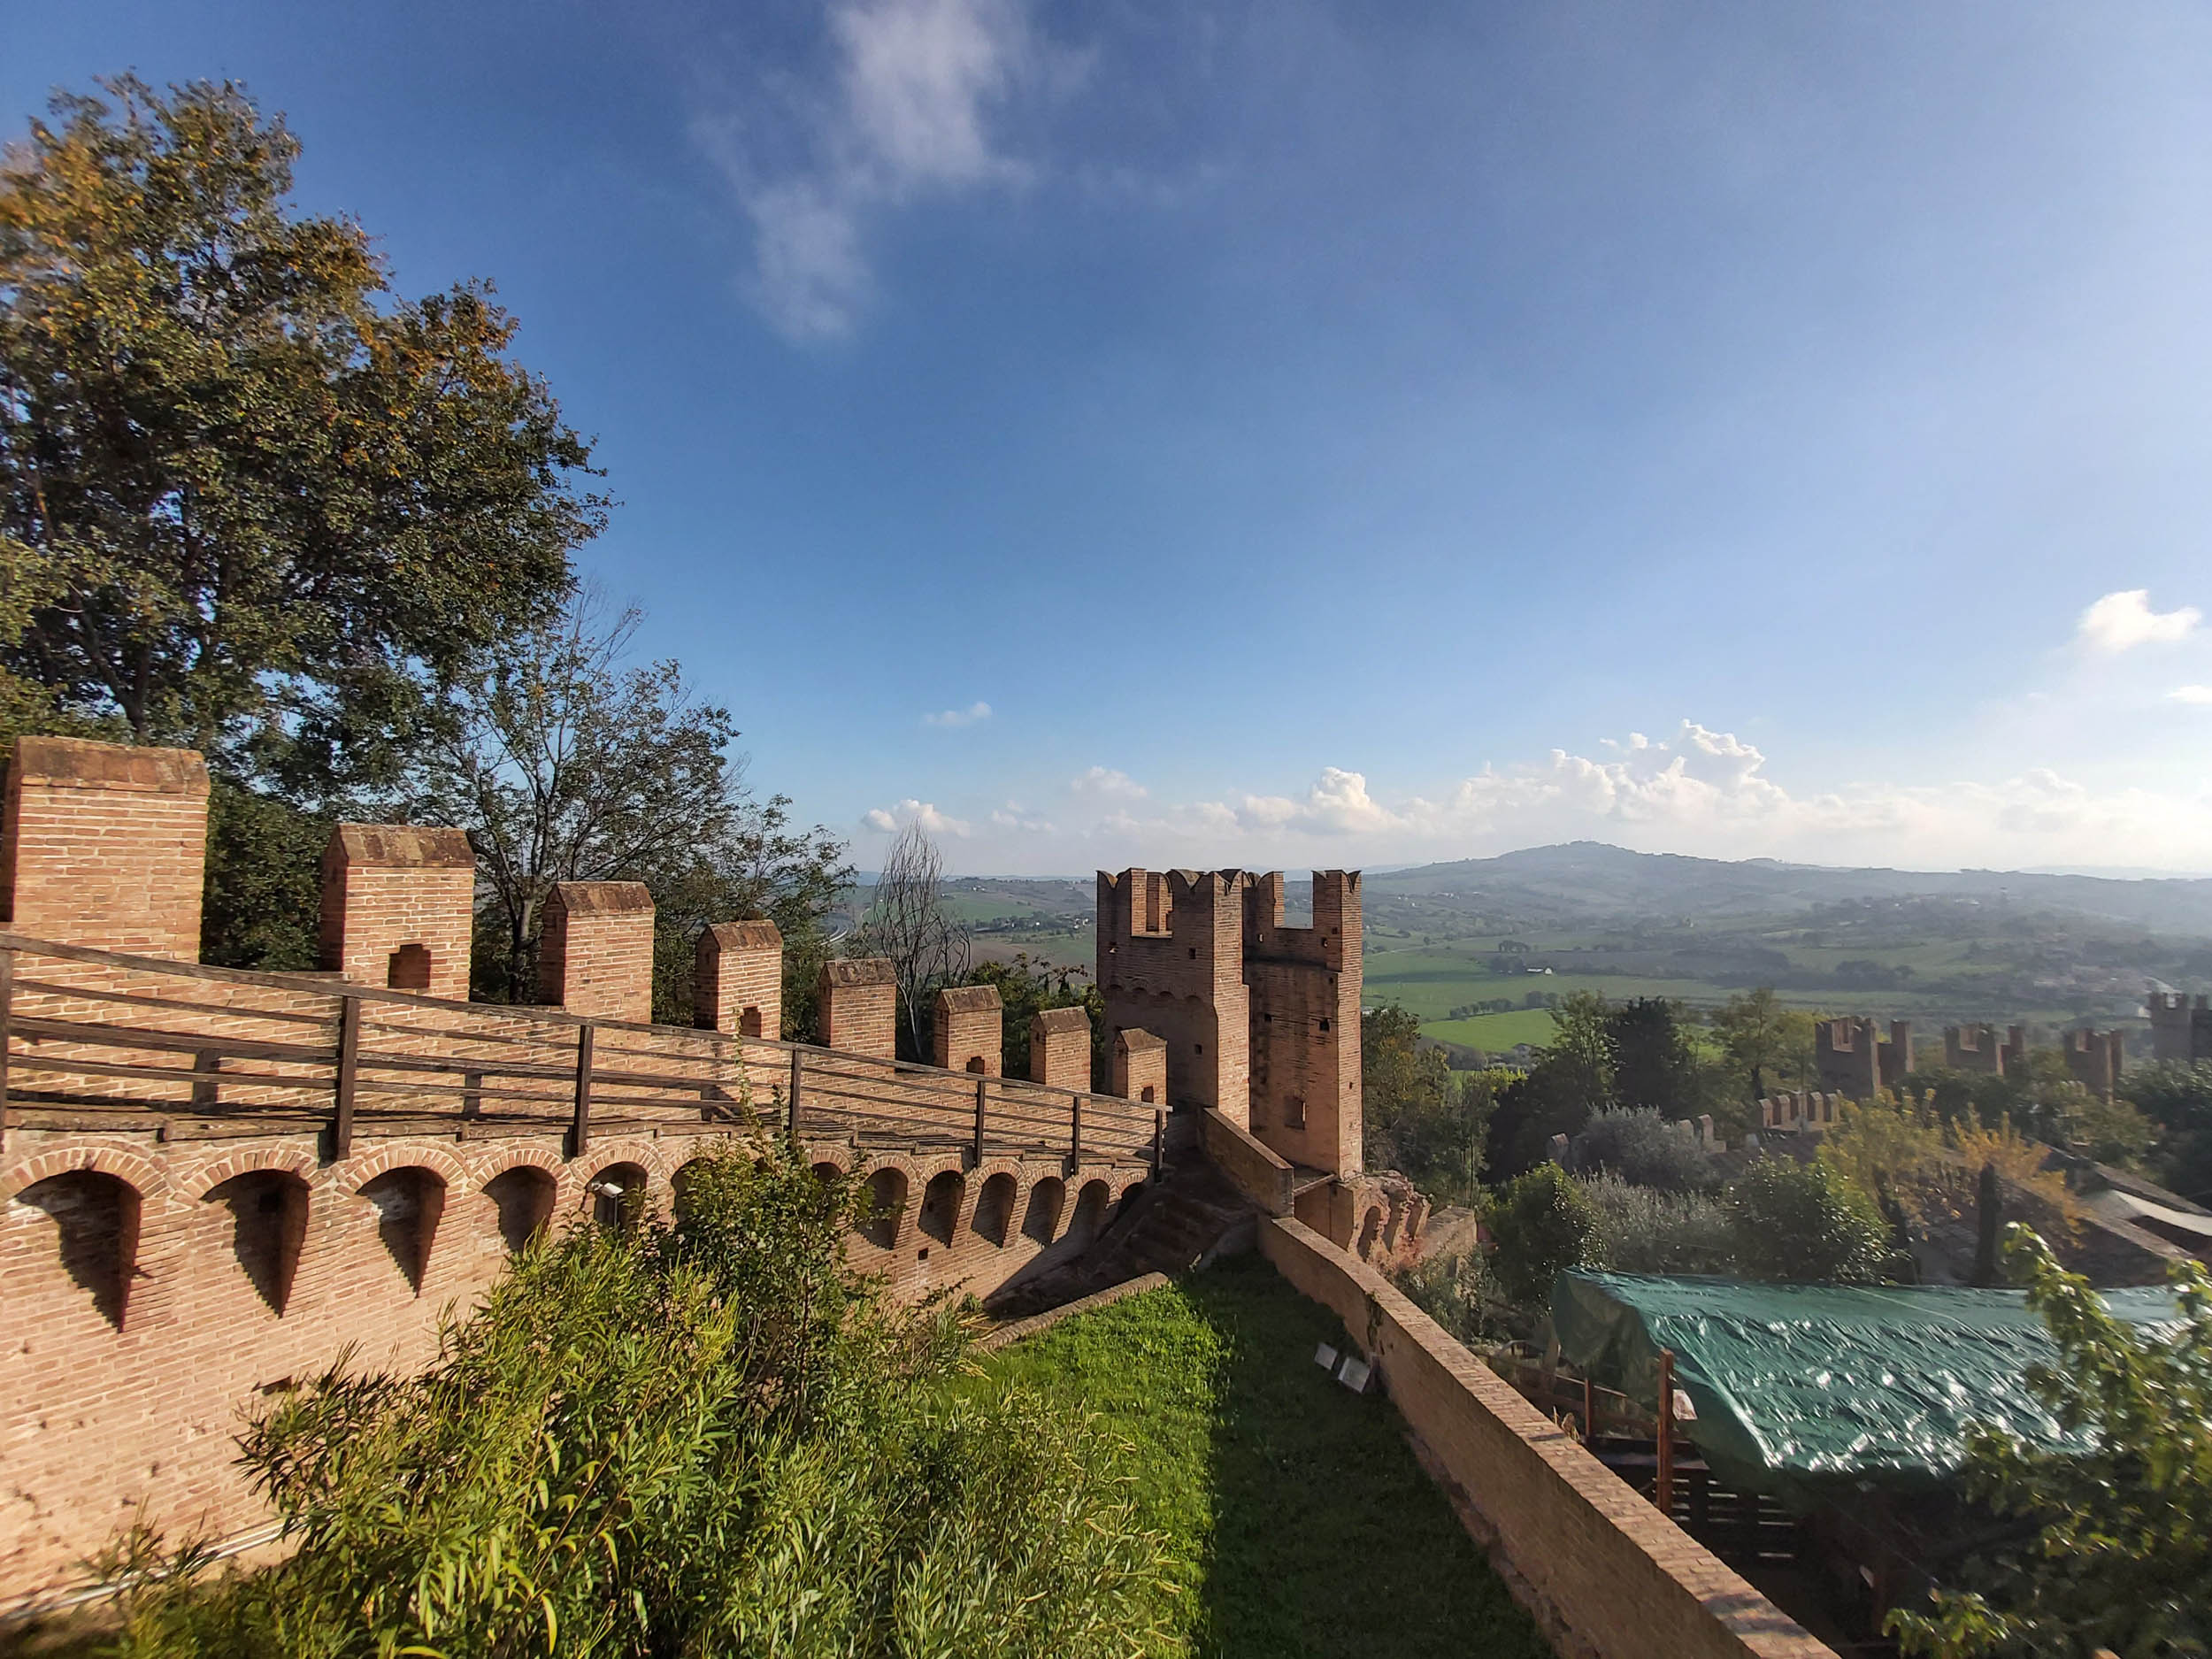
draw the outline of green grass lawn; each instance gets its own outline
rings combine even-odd
[[[1381,1395],[1354,1396],[1312,1363],[1317,1343],[1344,1344],[1341,1325],[1253,1256],[1069,1320],[988,1360],[989,1377],[1024,1379],[1094,1416],[1121,1442],[1144,1524],[1164,1537],[1179,1594],[1164,1622],[1179,1634],[1160,1654],[1219,1659],[1361,1659],[1478,1655],[1532,1659],[1549,1651],[1413,1458],[1394,1409]]]

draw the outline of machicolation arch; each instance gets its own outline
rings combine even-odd
[[[231,1214],[233,1253],[238,1267],[270,1312],[281,1318],[289,1302],[308,1227],[311,1200],[309,1185],[300,1176],[280,1167],[243,1171],[218,1184],[204,1195],[202,1202],[227,1208]]]
[[[138,1189],[118,1176],[90,1169],[76,1169],[35,1181],[16,1194],[13,1202],[44,1214],[55,1231],[51,1259],[78,1288],[88,1295],[95,1310],[116,1331],[123,1328],[131,1282],[134,1275],[142,1202]]]
[[[499,1233],[509,1254],[524,1250],[551,1222],[558,1198],[558,1183],[550,1173],[532,1164],[519,1164],[505,1170],[484,1184],[483,1192],[495,1206]]]

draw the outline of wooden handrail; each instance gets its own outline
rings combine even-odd
[[[1082,1090],[717,1031],[596,1018],[537,1005],[470,1003],[326,978],[258,972],[60,943],[0,929],[0,1142],[27,1102],[19,1085],[11,1102],[9,1068],[154,1085],[153,1094],[37,1088],[33,1102],[70,1102],[218,1117],[291,1116],[323,1099],[333,1156],[349,1152],[361,1113],[480,1118],[488,1108],[508,1121],[529,1121],[568,1106],[572,1156],[589,1146],[595,1115],[605,1110],[693,1110],[710,1121],[784,1073],[786,1131],[796,1137],[804,1115],[839,1133],[899,1135],[964,1146],[978,1163],[997,1148],[1031,1155],[1057,1148],[1078,1165],[1087,1151],[1160,1161],[1164,1120],[1155,1108]],[[19,955],[106,967],[145,978],[280,992],[289,1007],[151,990],[29,978],[17,972]],[[180,1030],[185,1020],[111,1021],[79,1017],[87,1002],[144,1015],[165,1012],[223,1022],[220,1030]],[[22,1011],[26,992],[65,1002],[70,1018]],[[321,1038],[252,1034],[256,1022],[313,1028]],[[164,1055],[192,1056],[192,1068],[155,1062]],[[572,1029],[576,1046],[565,1056],[559,1034]],[[757,1103],[743,1115],[760,1122],[765,1108]]]

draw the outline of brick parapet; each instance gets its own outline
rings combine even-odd
[[[1087,1091],[1092,1083],[1092,1030],[1088,1012],[1080,1007],[1042,1010],[1033,1017],[1029,1040],[1030,1073],[1032,1080],[1056,1087]]]
[[[142,1514],[174,1535],[199,1529],[219,1539],[262,1524],[266,1513],[235,1463],[234,1429],[282,1381],[314,1379],[349,1345],[359,1367],[413,1371],[434,1356],[442,1310],[472,1304],[501,1270],[511,1245],[494,1181],[522,1170],[544,1179],[551,1225],[571,1225],[595,1211],[594,1183],[625,1167],[642,1172],[647,1202],[664,1209],[685,1164],[719,1147],[755,1148],[749,1129],[692,1123],[650,1124],[605,1133],[573,1160],[557,1122],[480,1139],[411,1132],[365,1135],[348,1159],[326,1164],[319,1133],[240,1125],[219,1139],[164,1139],[161,1126],[104,1133],[18,1125],[0,1167],[0,1281],[8,1284],[10,1327],[26,1334],[0,1348],[0,1611],[71,1585],[82,1563]],[[878,1170],[897,1171],[914,1200],[890,1248],[853,1239],[853,1266],[884,1276],[895,1297],[991,1293],[1017,1277],[1044,1270],[1085,1247],[1071,1228],[1086,1194],[1095,1229],[1148,1171],[1136,1161],[1087,1165],[1072,1179],[1059,1156],[994,1156],[971,1171],[957,1149],[859,1146],[842,1138],[807,1141],[808,1158],[867,1180]],[[44,1210],[15,1201],[38,1182],[86,1170],[127,1184],[139,1209],[120,1325],[111,1323],[60,1258],[54,1221]],[[303,1223],[279,1312],[239,1260],[239,1220],[224,1185],[243,1176],[297,1184]],[[948,1240],[920,1232],[915,1213],[928,1183],[943,1176],[960,1183]],[[392,1230],[430,1216],[418,1284],[403,1263],[415,1241]],[[1004,1201],[1002,1218],[978,1210],[987,1188]],[[394,1203],[402,1191],[431,1195],[426,1210]],[[419,1171],[405,1190],[379,1179]]]
[[[713,924],[703,930],[695,955],[695,1020],[698,1026],[775,1041],[782,1036],[782,939],[775,924],[765,919]]]
[[[896,1056],[897,992],[894,964],[887,958],[835,959],[824,964],[818,976],[818,1014],[824,1047],[855,1055],[888,1060]]]
[[[469,995],[474,911],[474,857],[465,833],[456,829],[404,826],[341,824],[334,829],[322,857],[320,964],[354,982],[414,991],[454,1001]]]
[[[1832,1652],[1592,1456],[1572,1436],[1543,1416],[1375,1271],[1295,1218],[1263,1221],[1261,1249],[1294,1287],[1338,1314],[1355,1344],[1379,1368],[1386,1392],[1424,1449],[1475,1513],[1477,1539],[1500,1555],[1559,1642],[1609,1659],[1663,1655],[1678,1659],[1832,1659]]]
[[[578,1015],[645,1023],[651,1020],[654,947],[654,907],[648,889],[639,881],[557,882],[547,900],[539,949],[539,994],[541,1001]]]
[[[109,949],[196,961],[200,945],[209,779],[202,757],[191,751],[134,747],[58,737],[26,736],[15,740],[0,808],[0,917],[16,930]]]
[[[936,995],[933,1024],[933,1064],[940,1068],[998,1077],[1002,1071],[1003,1008],[997,988],[986,985],[941,987]]]

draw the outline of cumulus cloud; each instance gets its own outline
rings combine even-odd
[[[834,62],[831,86],[760,98],[800,139],[796,154],[764,158],[766,135],[734,115],[695,121],[695,137],[726,177],[754,232],[755,258],[749,286],[756,303],[776,328],[795,342],[830,339],[849,334],[872,296],[873,282],[864,243],[872,217],[922,199],[1019,183],[1033,172],[994,132],[995,119],[1019,91],[1046,77],[1050,65],[1030,28],[1023,0],[842,0],[828,12],[828,35]]]
[[[922,717],[924,725],[940,727],[960,727],[972,725],[990,718],[993,711],[988,703],[979,700],[964,709],[949,710],[926,714]]]
[[[1326,835],[1343,835],[1400,827],[1405,820],[1371,799],[1363,774],[1328,766],[1302,797],[1247,796],[1231,810],[1239,825],[1247,827]]]
[[[2180,641],[2194,632],[2201,620],[2201,613],[2195,606],[2184,606],[2162,613],[2151,610],[2147,588],[2111,592],[2095,601],[2080,614],[2076,638],[2085,649],[2101,654],[2117,654],[2142,645]]]
[[[965,839],[972,833],[972,827],[968,821],[942,813],[933,804],[910,797],[900,801],[891,807],[872,809],[864,814],[861,822],[866,830],[893,834],[909,824],[917,824],[928,833]]]
[[[2123,864],[2212,870],[2212,788],[2098,787],[2047,767],[2025,767],[2012,776],[1910,785],[1878,780],[1797,792],[1770,775],[1768,755],[1742,736],[1686,719],[1663,738],[1636,733],[1580,754],[1556,748],[1541,759],[1485,768],[1428,795],[1378,794],[1362,772],[1328,765],[1305,790],[1164,803],[1138,795],[1122,774],[1096,767],[1071,784],[1071,797],[1096,816],[1060,818],[1058,827],[1002,843],[1006,856],[990,867],[1080,868],[1089,864],[1312,866],[1465,858],[1555,841],[1593,838],[1647,850],[1732,858],[1768,856],[1816,863],[1941,867]],[[984,835],[1028,827],[994,819]]]
[[[989,821],[994,827],[1025,834],[1049,834],[1056,833],[1056,827],[1050,820],[1025,810],[1018,803],[1010,802],[991,812]]]
[[[1119,800],[1141,800],[1149,793],[1123,772],[1094,764],[1071,780],[1069,789],[1078,795]]]
[[[2212,705],[2212,686],[2199,684],[2188,684],[2173,688],[2166,694],[2170,700],[2191,705]]]

